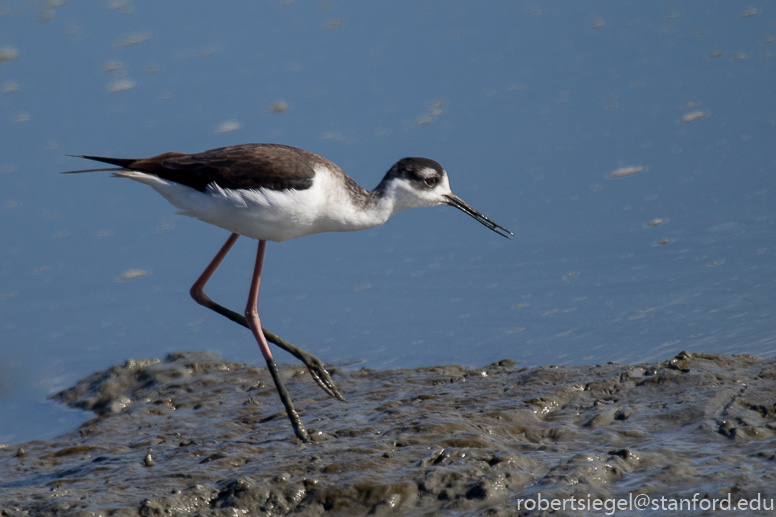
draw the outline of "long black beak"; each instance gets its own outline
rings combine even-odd
[[[471,207],[458,197],[452,194],[446,194],[442,196],[447,200],[446,204],[457,208],[473,218],[491,230],[504,237],[510,238],[515,235],[505,228],[494,222],[481,213]]]

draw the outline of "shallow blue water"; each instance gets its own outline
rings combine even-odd
[[[455,194],[517,234],[508,242],[452,208],[413,210],[398,215],[382,227],[358,233],[319,235],[268,246],[259,305],[263,325],[325,360],[380,368],[449,363],[480,365],[507,357],[529,364],[629,363],[667,358],[681,350],[772,356],[776,351],[774,304],[776,300],[776,191],[775,12],[769,2],[610,2],[605,4],[504,2],[285,3],[70,3],[50,9],[10,0],[0,18],[0,206],[0,444],[49,437],[77,425],[84,416],[44,402],[47,395],[100,368],[131,358],[161,356],[172,350],[212,349],[231,360],[261,364],[261,356],[247,331],[193,304],[187,289],[227,237],[227,232],[174,214],[174,208],[147,187],[103,174],[60,176],[57,172],[91,166],[66,154],[145,156],[173,150],[192,152],[234,143],[275,142],[298,146],[330,158],[367,189],[375,186],[392,163],[403,156],[428,156],[445,165]],[[239,310],[244,306],[256,243],[241,238],[207,289],[211,297]],[[643,172],[609,179],[613,170],[639,166]],[[117,280],[131,269],[148,273],[132,280]]]

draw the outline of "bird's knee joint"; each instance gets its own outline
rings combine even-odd
[[[189,293],[193,300],[202,306],[209,307],[211,301],[201,288],[198,288],[196,285],[191,288]]]

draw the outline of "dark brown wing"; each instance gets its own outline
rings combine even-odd
[[[85,158],[115,165],[123,168],[156,175],[164,179],[185,185],[200,191],[205,191],[208,185],[215,184],[224,189],[238,189],[305,190],[311,187],[315,173],[314,168],[315,164],[322,164],[333,170],[339,170],[334,164],[315,154],[293,147],[276,144],[243,144],[215,149],[195,154],[168,153],[145,159],[120,159],[91,156],[81,156]]]

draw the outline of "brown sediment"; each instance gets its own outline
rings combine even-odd
[[[314,441],[309,445],[295,439],[266,369],[223,361],[208,353],[176,353],[163,360],[135,360],[94,374],[55,396],[58,400],[99,415],[76,430],[49,441],[33,441],[0,449],[0,515],[250,515],[525,515],[517,500],[529,498],[627,498],[629,493],[690,499],[696,491],[709,498],[776,497],[774,466],[776,442],[776,360],[743,355],[682,354],[670,360],[634,366],[622,365],[524,367],[508,359],[482,368],[447,366],[397,370],[332,370],[333,378],[350,403],[326,397],[303,368],[283,367],[280,372]]]

